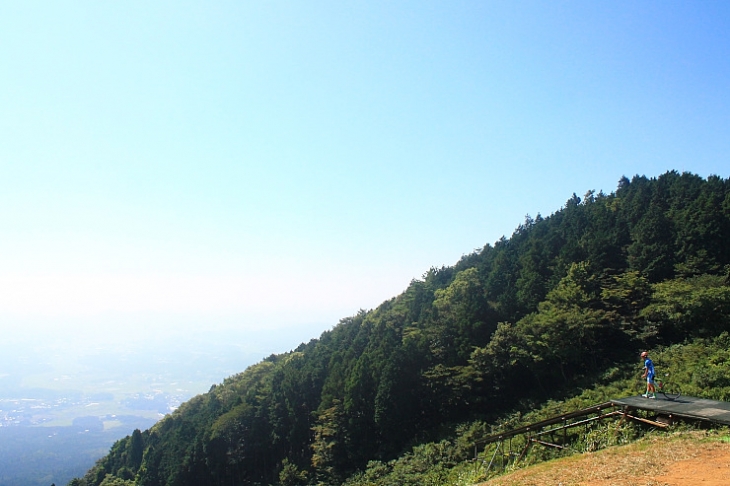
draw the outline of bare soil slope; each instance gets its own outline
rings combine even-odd
[[[571,486],[711,486],[730,485],[730,444],[720,436],[697,432],[678,436],[655,438],[620,447],[616,447],[593,453],[582,454],[540,464],[499,477],[482,484],[482,486],[528,486],[532,485]]]

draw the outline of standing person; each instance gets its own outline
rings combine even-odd
[[[642,397],[656,399],[656,390],[654,380],[655,374],[655,370],[653,362],[649,357],[648,353],[645,351],[641,353],[641,358],[644,359],[644,370],[641,378],[646,378],[647,382],[647,389],[646,393],[642,395]]]

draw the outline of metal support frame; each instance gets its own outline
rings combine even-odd
[[[485,446],[491,443],[497,444],[487,467],[488,473],[496,463],[497,454],[501,453],[502,459],[500,464],[503,470],[513,456],[511,442],[512,438],[521,435],[526,436],[526,443],[512,464],[516,464],[525,459],[532,445],[536,444],[561,450],[567,450],[567,430],[571,428],[584,425],[585,426],[592,422],[602,420],[620,415],[622,421],[628,418],[664,427],[664,424],[632,416],[625,410],[615,410],[602,413],[605,409],[616,408],[612,403],[605,403],[586,409],[574,412],[499,434],[491,436],[475,444],[475,452],[480,444]],[[509,455],[505,465],[505,452],[504,442],[509,439]],[[554,433],[562,431],[562,445],[556,442]],[[593,417],[582,418],[592,414],[599,414]],[[556,424],[561,424],[556,427],[550,427]],[[574,421],[570,419],[581,419]]]

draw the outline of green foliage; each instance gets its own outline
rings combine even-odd
[[[659,373],[667,372],[684,393],[723,399],[730,396],[727,347],[730,321],[730,181],[669,172],[657,178],[622,178],[615,194],[589,192],[581,199],[574,194],[561,210],[547,217],[527,217],[512,235],[462,258],[454,267],[432,268],[400,294],[375,308],[341,320],[335,327],[289,353],[273,355],[187,402],[149,430],[121,439],[80,482],[87,486],[116,483],[155,486],[206,484],[463,484],[481,479],[485,472],[467,460],[473,457],[473,443],[496,427],[513,426],[639,391],[637,352],[653,348]],[[577,450],[590,450],[633,437],[634,428],[607,431],[597,429],[571,440]]]
[[[474,346],[486,344],[496,327],[496,313],[489,307],[477,268],[470,268],[457,273],[453,281],[445,288],[435,290],[433,305],[435,312],[435,323],[430,329],[432,334],[430,346],[432,353],[440,364],[453,365],[466,362]]]
[[[665,347],[661,347],[652,353],[652,359],[656,362],[657,378],[665,381],[678,390],[687,395],[726,401],[730,400],[730,336],[726,331],[711,339],[698,339],[686,344],[676,344]]]
[[[467,458],[464,452],[456,445],[446,440],[435,443],[428,443],[417,446],[396,460],[385,463],[378,461],[369,462],[365,471],[352,477],[343,484],[350,486],[383,486],[395,484],[416,486],[425,484],[434,486],[447,484],[450,470]]]
[[[134,481],[121,479],[111,475],[107,475],[100,484],[100,486],[135,486]]]
[[[725,283],[725,279],[719,275],[702,275],[683,279],[675,279],[655,284],[652,302],[642,310],[642,315],[655,326],[665,342],[671,342],[694,336],[712,336],[724,331],[730,330],[730,288]]]
[[[289,462],[288,459],[284,459],[281,470],[279,473],[279,484],[282,486],[299,486],[307,484],[307,471],[301,471],[296,465]]]

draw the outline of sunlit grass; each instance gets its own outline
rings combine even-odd
[[[669,466],[678,462],[718,451],[730,453],[730,440],[726,429],[718,431],[695,431],[689,430],[666,434],[651,434],[631,444],[611,447],[593,453],[579,454],[544,462],[531,466],[519,469],[480,484],[484,486],[569,485],[592,484],[614,484],[618,486],[644,484],[656,477],[666,474]]]

